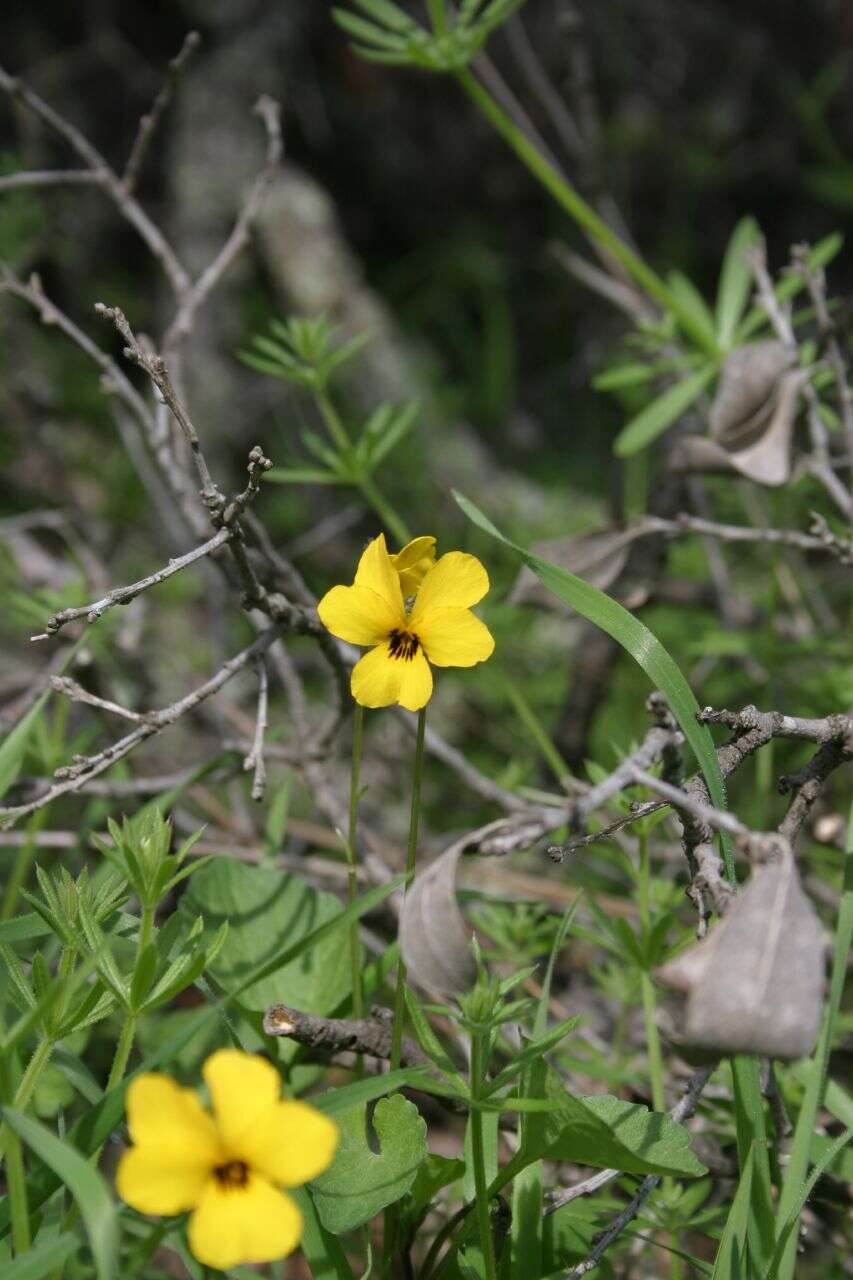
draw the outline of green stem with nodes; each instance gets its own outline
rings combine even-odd
[[[466,69],[456,72],[456,78],[481,112],[553,198],[591,238],[619,262],[633,280],[651,297],[676,316],[682,327],[702,350],[715,357],[720,354],[716,343],[670,290],[665,283],[604,221],[515,125],[481,83]]]
[[[405,523],[380,491],[370,475],[357,474],[352,481],[359,490],[367,503],[376,513],[389,531],[402,546],[410,540],[410,534]],[[316,387],[315,399],[324,422],[334,443],[347,462],[351,463],[353,459],[353,449],[352,442],[340,415],[325,390]]]
[[[133,1046],[137,1022],[137,1012],[129,1012],[122,1028],[116,1048],[106,1087],[107,1093],[120,1083],[124,1076]],[[143,904],[136,954],[137,964],[141,956],[152,940],[154,932],[154,923],[156,904]]]
[[[648,971],[644,967],[640,974],[650,1082],[654,1111],[665,1111],[665,1101],[663,1081],[663,1064],[660,1038],[655,1018],[656,1004],[654,988]],[[650,899],[650,868],[648,834],[643,831],[639,836],[639,865],[638,892],[640,921],[644,945],[648,941],[651,924]]]
[[[404,890],[404,898],[414,878],[417,846],[424,751],[426,708],[419,710],[413,773],[409,831],[407,849]],[[394,1071],[400,1067],[405,1006],[405,994],[406,972],[402,953],[398,958],[391,1048],[390,1053],[389,1070]],[[399,1220],[398,1206],[393,1204],[385,1210],[383,1232],[382,1280],[390,1280]]]
[[[357,835],[364,714],[364,708],[356,703],[353,722],[353,737],[348,836],[346,851],[347,857],[347,896],[349,905],[355,904],[358,894],[357,869]],[[354,921],[350,926],[350,945],[353,1018],[358,1019],[363,1017],[362,953],[358,921]]]
[[[496,1280],[496,1270],[489,1207],[488,1183],[486,1179],[483,1137],[483,1112],[473,1107],[470,1114],[471,1148],[475,1187],[476,1211],[486,1280]],[[471,1049],[470,1083],[472,1102],[479,1099],[485,1074],[484,1045],[484,1033],[475,1030],[472,1034]]]

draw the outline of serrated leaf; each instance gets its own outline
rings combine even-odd
[[[753,287],[753,272],[746,259],[747,250],[755,247],[760,239],[760,229],[754,218],[749,216],[739,221],[728,243],[721,268],[716,306],[716,336],[722,348],[729,348]]]
[[[676,421],[694,403],[709,384],[716,373],[716,366],[711,364],[684,378],[669,388],[626,424],[615,441],[614,452],[618,457],[628,457],[647,447]]]
[[[399,1094],[376,1103],[372,1120],[379,1152],[371,1149],[367,1128],[367,1107],[361,1106],[336,1117],[341,1131],[341,1141],[333,1165],[312,1183],[312,1197],[324,1228],[336,1234],[346,1232],[368,1221],[383,1208],[399,1199],[409,1190],[427,1154],[426,1125],[414,1104]]]

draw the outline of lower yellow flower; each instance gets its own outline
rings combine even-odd
[[[415,539],[396,558],[389,555],[383,534],[370,543],[360,559],[353,586],[334,586],[318,604],[318,616],[331,633],[352,644],[371,647],[352,670],[351,689],[355,701],[370,708],[398,703],[409,710],[418,710],[428,702],[434,688],[430,665],[469,667],[489,658],[494,648],[493,636],[470,609],[489,591],[489,580],[483,565],[473,556],[457,551],[444,554],[422,575],[410,613],[405,610],[403,576],[408,569],[420,570],[435,540]],[[398,563],[408,553],[413,563]]]
[[[212,1114],[205,1110],[196,1094],[162,1074],[143,1074],[129,1085],[126,1102],[129,1129],[133,1144],[120,1159],[116,1180],[119,1195],[132,1207],[146,1214],[170,1215],[192,1210],[188,1234],[190,1250],[202,1264],[224,1270],[242,1263],[271,1261],[291,1253],[302,1236],[302,1219],[298,1206],[277,1188],[297,1186],[315,1177],[331,1163],[339,1138],[337,1126],[320,1111],[298,1100],[280,1100],[280,1077],[274,1066],[262,1058],[227,1048],[209,1056],[202,1070],[212,1102]]]

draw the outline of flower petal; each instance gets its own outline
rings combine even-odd
[[[390,558],[400,580],[401,591],[404,597],[416,594],[423,579],[435,562],[435,538],[431,536],[422,536],[412,540],[398,553]]]
[[[422,560],[426,559],[435,562],[435,552],[436,538],[432,536],[420,536],[413,539],[397,553],[389,556],[398,574],[412,568]]]
[[[332,634],[350,643],[360,645],[376,645],[386,638],[391,630],[404,621],[402,602],[396,612],[384,598],[371,589],[363,586],[335,586],[322,598],[317,607],[319,618]]]
[[[371,541],[360,558],[353,586],[369,588],[381,597],[397,616],[403,612],[403,600],[398,578],[386,546],[384,534],[380,534],[377,538]]]
[[[279,1101],[282,1083],[277,1069],[264,1058],[233,1049],[223,1049],[215,1052],[205,1062],[202,1072],[210,1093],[217,1127],[223,1145],[229,1158],[240,1158],[242,1141],[251,1139],[251,1132],[263,1115]]]
[[[303,1226],[301,1213],[293,1200],[273,1187],[267,1180],[250,1173],[245,1187],[222,1186],[215,1177],[208,1180],[198,1205],[189,1222],[188,1236],[191,1252],[204,1265],[224,1270],[243,1263],[272,1261],[291,1253],[300,1240]]]
[[[198,1159],[198,1153],[185,1150],[178,1142],[165,1144],[134,1146],[125,1151],[120,1160],[116,1173],[116,1186],[118,1193],[123,1200],[141,1213],[173,1215],[192,1208],[198,1203],[212,1169],[211,1163]]]
[[[436,607],[469,607],[479,601],[489,589],[489,580],[485,569],[477,558],[466,553],[455,551],[443,555],[425,577],[418,591],[411,617],[411,628],[417,632],[420,620],[427,610]]]
[[[141,1146],[167,1149],[181,1148],[191,1159],[212,1167],[221,1159],[222,1149],[213,1120],[193,1091],[183,1088],[167,1075],[147,1073],[134,1078],[127,1091],[126,1109],[130,1134],[134,1143]]]
[[[429,700],[433,691],[433,679],[429,664],[422,648],[420,648],[411,660],[397,660],[399,664],[403,668],[397,701],[406,709],[412,711],[420,710]]]
[[[409,659],[390,656],[390,644],[386,643],[373,649],[362,657],[353,669],[351,680],[351,691],[356,701],[367,707],[382,707],[398,702],[409,710],[417,710],[424,706],[431,696],[433,684],[429,665],[420,649]]]
[[[429,609],[418,623],[418,635],[429,661],[435,665],[465,667],[472,666],[489,658],[495,647],[494,639],[485,624],[468,609],[447,607]]]
[[[339,1141],[338,1126],[318,1109],[298,1100],[282,1100],[264,1113],[255,1126],[244,1135],[237,1153],[251,1168],[271,1181],[286,1186],[297,1186],[314,1178],[331,1163]]]

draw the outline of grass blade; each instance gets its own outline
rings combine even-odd
[[[53,1239],[34,1246],[23,1256],[3,1263],[3,1280],[41,1280],[67,1260],[70,1255],[81,1247],[81,1239],[73,1233],[63,1233]]]
[[[6,1121],[26,1144],[62,1181],[70,1190],[77,1204],[87,1232],[98,1280],[112,1280],[118,1255],[118,1223],[116,1206],[104,1179],[80,1153],[52,1133],[42,1124],[12,1108],[5,1107],[4,1114]]]
[[[739,221],[730,239],[723,259],[716,305],[716,334],[718,342],[725,349],[731,347],[737,325],[741,319],[753,285],[753,273],[744,255],[759,242],[760,232],[757,222],[750,216]]]

